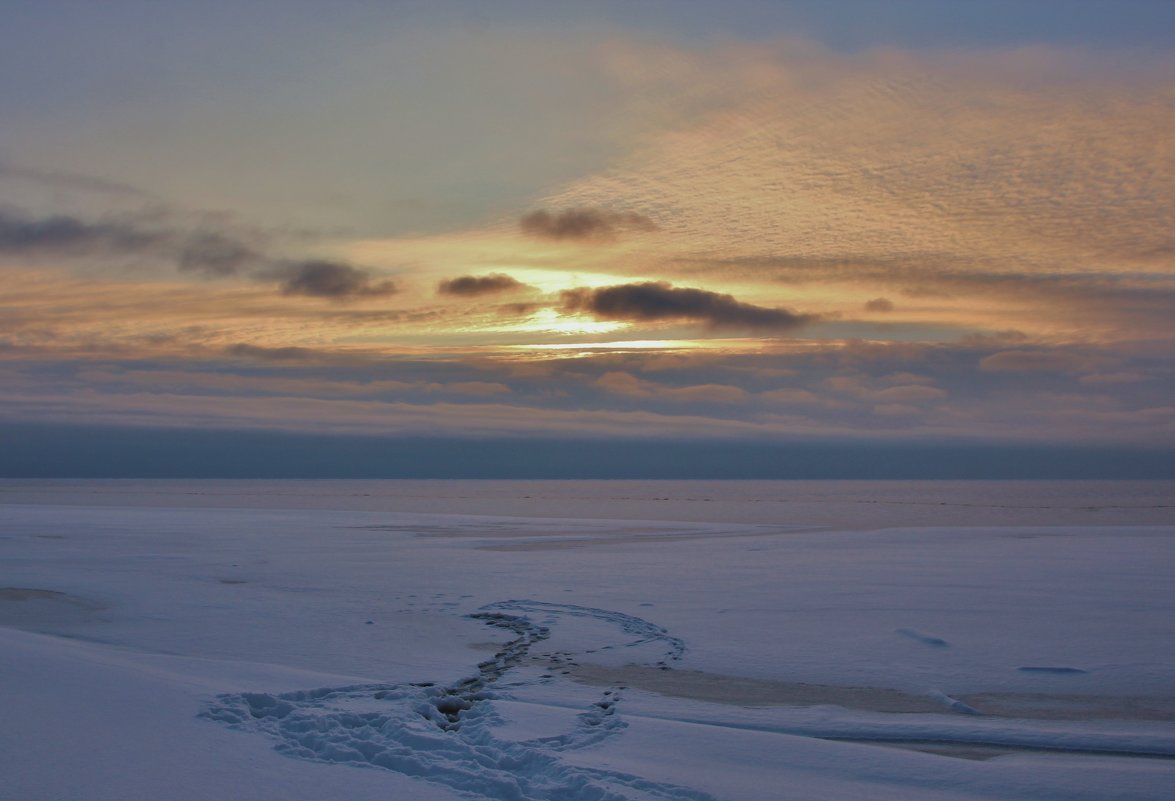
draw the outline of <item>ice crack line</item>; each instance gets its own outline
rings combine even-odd
[[[618,612],[538,601],[514,600],[486,605],[469,617],[516,634],[492,658],[477,665],[477,674],[443,688],[431,682],[357,685],[278,693],[221,694],[200,715],[239,730],[259,732],[276,740],[276,750],[295,758],[388,770],[440,784],[472,798],[518,801],[627,801],[718,801],[706,792],[621,772],[568,764],[560,756],[563,751],[591,746],[622,731],[626,725],[617,712],[622,697],[619,688],[612,688],[577,717],[571,732],[520,742],[494,736],[502,721],[492,703],[495,684],[510,670],[531,658],[531,648],[551,636],[550,626],[562,616],[587,617],[617,625],[626,635],[638,638],[629,645],[660,641],[666,648],[665,660],[679,659],[685,645],[655,624]],[[531,621],[529,614],[544,614],[544,623]]]

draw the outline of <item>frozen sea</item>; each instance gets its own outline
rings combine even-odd
[[[1175,782],[1175,482],[111,481],[0,480],[0,801],[171,799],[423,799],[774,801],[778,799],[1170,799]]]

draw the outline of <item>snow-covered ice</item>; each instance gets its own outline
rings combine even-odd
[[[664,799],[1166,799],[1175,781],[1175,486],[1169,483],[697,482],[66,482],[0,481],[0,800],[133,799]]]

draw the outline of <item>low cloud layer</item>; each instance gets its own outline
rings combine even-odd
[[[538,238],[557,240],[608,240],[626,232],[645,232],[657,230],[658,226],[649,218],[636,212],[619,212],[596,208],[578,207],[553,213],[546,210],[539,210],[523,216],[520,221],[520,228],[524,234]]]
[[[589,359],[578,353],[524,364],[512,359],[395,357],[378,350],[275,348],[240,342],[217,348],[192,348],[182,364],[169,356],[127,358],[127,350],[106,352],[98,365],[88,355],[62,358],[48,371],[40,353],[11,354],[0,369],[0,422],[107,419],[146,425],[182,424],[364,433],[441,431],[474,435],[486,432],[595,434],[677,437],[713,433],[758,439],[797,434],[882,438],[900,436],[922,440],[946,436],[999,441],[1131,442],[1153,446],[1172,441],[1175,410],[1170,406],[1171,376],[1162,364],[1143,370],[1077,374],[1053,369],[1013,377],[975,368],[979,360],[1006,352],[993,346],[865,343],[839,343],[796,349],[783,341],[764,351],[739,355],[612,353]],[[1090,364],[1113,364],[1125,358],[1128,351],[1084,352]],[[1074,351],[1041,347],[1031,353],[1060,356]]]
[[[481,276],[467,275],[440,282],[437,288],[437,293],[457,296],[474,297],[483,295],[524,289],[529,287],[510,276],[502,273],[493,273]]]
[[[1059,350],[1011,350],[994,353],[982,358],[979,363],[980,370],[988,372],[1028,373],[1045,372],[1079,372],[1092,367],[1092,361],[1087,355],[1073,351]]]
[[[814,316],[801,314],[787,309],[763,307],[737,301],[733,296],[694,288],[675,287],[666,282],[644,282],[610,286],[593,289],[581,288],[563,292],[561,298],[563,310],[569,312],[585,312],[599,319],[644,322],[674,321],[704,323],[707,327],[777,331],[792,330],[815,320]]]

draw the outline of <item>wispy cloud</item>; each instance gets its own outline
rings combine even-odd
[[[25,181],[53,188],[130,198],[138,200],[153,199],[151,194],[127,183],[75,172],[32,168],[0,163],[0,177],[11,180]]]
[[[584,178],[544,200],[549,206],[604,208],[615,202],[658,211],[657,218],[673,247],[730,258],[789,258],[836,267],[838,259],[861,258],[883,265],[938,253],[940,266],[1025,271],[1068,269],[1075,263],[1121,269],[1122,261],[1154,263],[1170,244],[1175,198],[1175,164],[1163,145],[1175,115],[1164,99],[1174,71],[1169,63],[1137,67],[1125,54],[1117,68],[1096,55],[1041,47],[999,52],[869,52],[848,56],[792,43],[735,44],[702,52],[619,46],[612,51],[636,88],[657,93],[660,105],[677,107],[680,118],[652,143],[605,173]]]

